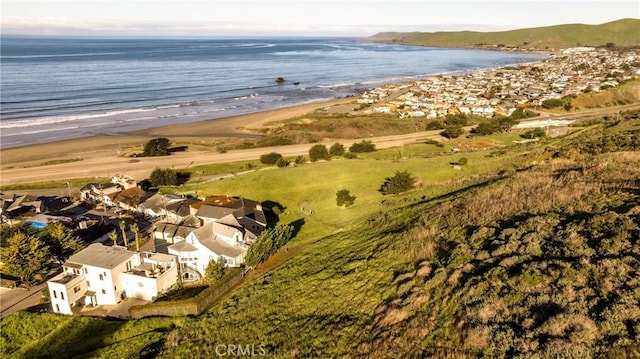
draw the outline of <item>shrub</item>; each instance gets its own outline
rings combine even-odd
[[[283,158],[279,158],[276,163],[277,167],[282,168],[286,167],[288,166],[290,162],[287,160]]]
[[[349,159],[354,159],[358,158],[358,155],[356,153],[350,152],[345,152],[343,156],[344,158]]]
[[[460,136],[464,133],[464,131],[462,127],[458,125],[453,125],[455,126],[449,126],[444,129],[440,134],[442,136],[451,139],[456,138]]]
[[[309,153],[309,157],[312,162],[315,162],[319,160],[329,160],[330,156],[328,151],[325,145],[319,144],[317,144],[310,148]]]
[[[153,187],[164,186],[173,186],[178,185],[178,172],[172,169],[168,168],[155,168],[150,175],[149,181]]]
[[[224,272],[224,268],[218,261],[211,259],[208,264],[204,274],[204,281],[208,284],[212,284],[219,280],[223,276]]]
[[[542,102],[542,107],[546,109],[550,109],[559,107],[563,106],[564,102],[560,99],[548,99],[543,101]]]
[[[295,163],[299,165],[300,164],[304,164],[306,161],[306,157],[302,155],[300,155],[296,157],[295,162]]]
[[[161,137],[159,138],[155,138],[148,141],[144,146],[142,156],[148,157],[151,156],[164,156],[169,155],[169,150],[170,142],[168,138]]]
[[[461,165],[466,165],[468,163],[468,159],[465,157],[461,158],[460,158],[458,162]]]
[[[356,196],[350,194],[350,191],[346,189],[342,189],[344,190],[339,190],[336,194],[336,198],[337,206],[341,206],[348,207],[354,204],[356,197]]]
[[[293,144],[293,140],[291,138],[283,136],[266,136],[259,139],[256,144],[257,147],[263,147],[280,146],[289,145]]]
[[[523,138],[528,139],[532,139],[536,138],[543,137],[546,135],[546,131],[542,128],[533,128],[535,129],[530,129],[520,134],[520,137]]]
[[[261,164],[271,164],[271,165],[275,164],[279,161],[278,160],[282,159],[282,155],[278,153],[274,152],[269,153],[261,155],[260,160]]]
[[[387,177],[381,186],[379,190],[383,195],[391,194],[395,194],[399,193],[415,188],[416,179],[412,177],[410,173],[406,171],[397,171],[393,177]]]
[[[375,144],[374,144],[370,141],[363,140],[363,141],[356,143],[354,143],[350,146],[349,151],[355,153],[359,153],[372,152],[376,150]]]
[[[335,156],[342,156],[345,152],[345,146],[340,143],[335,143],[330,147],[329,151],[330,155]]]

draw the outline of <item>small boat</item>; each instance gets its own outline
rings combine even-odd
[[[276,78],[275,82],[278,83],[284,83],[286,81],[283,77],[279,77],[277,78]]]

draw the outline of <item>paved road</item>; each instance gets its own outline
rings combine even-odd
[[[0,291],[0,317],[11,313],[29,308],[40,304],[41,294],[42,290],[47,287],[46,282],[33,287],[28,290],[21,288],[8,289],[4,288]]]
[[[147,178],[153,169],[157,167],[171,167],[178,169],[213,163],[225,163],[258,159],[262,154],[273,151],[278,152],[285,156],[307,155],[309,149],[312,145],[308,144],[294,145],[229,151],[223,154],[212,152],[185,152],[175,153],[170,157],[140,158],[134,159],[112,156],[93,158],[88,158],[82,161],[36,167],[7,169],[2,171],[0,181],[2,186],[18,183],[40,182],[55,179],[63,179],[87,177],[110,177],[116,173],[126,173],[137,179]],[[397,147],[429,138],[437,138],[440,130],[398,135],[364,138],[371,141],[379,148]],[[536,120],[552,118],[574,120],[583,118],[596,117],[615,113],[624,110],[640,108],[640,104],[633,104],[619,107],[593,111],[587,113],[551,115],[547,113],[537,118],[532,118],[528,120]],[[322,142],[327,145],[332,144],[335,140]]]

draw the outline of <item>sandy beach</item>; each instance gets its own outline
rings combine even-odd
[[[158,127],[115,135],[103,135],[4,149],[0,150],[1,170],[9,169],[42,164],[48,161],[67,159],[84,159],[117,157],[119,149],[141,146],[149,139],[159,137],[166,137],[176,144],[185,143],[212,142],[223,138],[240,137],[255,133],[256,130],[270,122],[284,120],[312,112],[316,109],[351,103],[356,97],[346,97],[329,101],[312,103],[248,114],[189,123]]]

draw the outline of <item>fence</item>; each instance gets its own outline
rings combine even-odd
[[[224,294],[243,279],[244,274],[242,268],[229,268],[218,282],[203,291],[194,297],[189,299],[169,302],[160,302],[131,307],[129,310],[129,315],[131,319],[139,319],[152,316],[172,316],[199,315]]]

